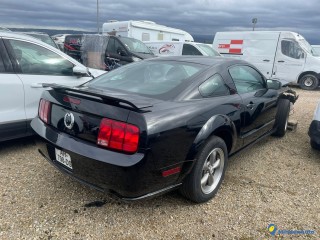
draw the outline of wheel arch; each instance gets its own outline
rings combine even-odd
[[[318,73],[314,71],[307,71],[303,72],[299,75],[298,80],[298,84],[300,84],[300,82],[303,76],[304,76],[308,74],[310,74],[315,75],[320,81],[320,73]]]
[[[227,147],[228,153],[230,153],[236,144],[236,128],[232,120],[225,115],[215,115],[208,120],[202,127],[195,139],[187,155],[187,159],[194,159],[198,153],[209,139],[213,136],[220,137],[225,143]]]

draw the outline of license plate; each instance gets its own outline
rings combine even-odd
[[[72,169],[72,164],[70,155],[67,153],[58,149],[55,149],[56,161],[60,162],[62,164],[67,167],[67,168]]]

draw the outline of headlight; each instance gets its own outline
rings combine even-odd
[[[143,60],[137,57],[132,57],[133,61],[136,62],[141,60]]]

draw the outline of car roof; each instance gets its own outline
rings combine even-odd
[[[228,64],[232,65],[233,64],[248,64],[248,63],[242,60],[221,57],[219,56],[215,57],[209,56],[191,56],[184,55],[180,56],[169,56],[153,58],[144,60],[145,61],[173,61],[186,62],[210,66],[217,65]]]
[[[29,35],[24,34],[20,33],[10,32],[4,32],[0,31],[0,38],[9,38],[18,40],[22,40],[31,42],[36,44],[47,48],[69,60],[71,62],[77,65],[83,65],[71,57],[66,54],[62,52],[56,48],[38,39]]]
[[[27,35],[23,33],[7,32],[0,32],[0,38],[4,37],[11,38],[15,38],[17,39],[30,41],[43,45],[43,42],[29,35]]]
[[[29,34],[37,35],[41,35],[50,36],[46,33],[42,32],[18,32],[16,33]]]

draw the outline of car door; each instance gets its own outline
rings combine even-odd
[[[53,83],[62,85],[75,86],[83,83],[91,79],[91,77],[78,77],[73,75],[73,68],[75,64],[63,56],[63,53],[59,54],[57,53],[44,46],[32,42],[14,39],[7,39],[3,41],[9,50],[9,54],[17,61],[17,75],[23,83],[24,91],[24,103],[27,122],[36,116],[40,97],[44,89],[41,83]]]
[[[13,67],[8,55],[5,47],[3,43],[2,39],[0,39],[0,141],[10,139],[16,136],[22,136],[26,134],[26,117],[24,105],[24,92],[23,85],[21,80],[14,72]]]
[[[111,64],[108,59],[108,57],[110,57],[116,59],[118,64],[123,65],[127,64],[133,61],[128,52],[123,45],[118,39],[114,37],[110,37],[110,39],[109,39],[106,51],[106,62],[107,64]]]
[[[297,42],[289,39],[282,39],[280,45],[280,47],[278,48],[275,60],[274,74],[273,77],[289,82],[296,81],[297,77],[303,70],[305,63],[306,59],[306,55]]]
[[[245,65],[236,65],[229,68],[229,72],[232,78],[238,93],[242,99],[242,102],[241,125],[240,135],[244,142],[245,146],[267,133],[273,128],[277,107],[278,92],[276,90],[268,89],[266,82],[262,74],[252,67]]]

